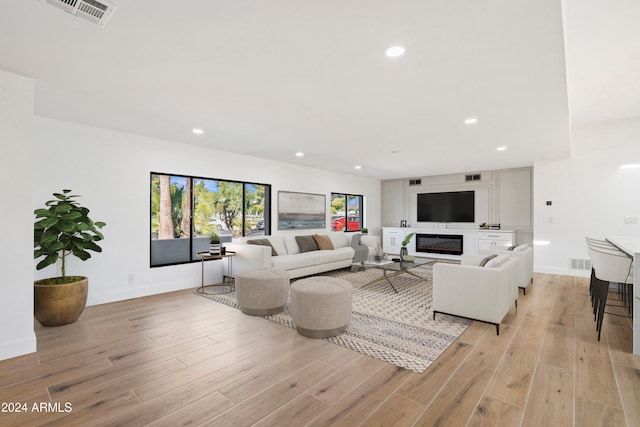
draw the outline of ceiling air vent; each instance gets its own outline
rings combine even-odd
[[[115,10],[116,6],[106,1],[102,0],[46,0],[47,3],[62,9],[69,13],[99,25],[104,26]]]
[[[465,180],[466,182],[473,181],[480,181],[481,179],[481,174],[467,174],[469,175],[465,175]]]
[[[421,185],[421,179],[411,179],[410,178],[409,183],[410,186]]]

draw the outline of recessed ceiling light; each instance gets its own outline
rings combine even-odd
[[[297,152],[294,154],[298,157],[303,157],[304,155],[304,153],[302,152]]]
[[[497,147],[496,150],[499,151],[503,151],[507,150],[507,147],[505,146],[499,146],[501,147]]]
[[[357,165],[353,168],[357,170],[363,169],[362,168],[362,166],[358,165]]]
[[[192,133],[199,135],[202,135],[204,132],[204,130],[200,128],[193,128],[192,131]]]
[[[463,122],[467,125],[469,125],[476,124],[478,122],[478,118],[472,117],[468,118]]]
[[[640,168],[640,164],[624,164],[626,165],[622,165],[618,168],[623,169]]]
[[[402,56],[405,52],[405,48],[402,46],[393,46],[386,49],[385,54],[389,57],[397,57]]]

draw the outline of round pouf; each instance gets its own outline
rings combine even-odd
[[[241,310],[245,314],[260,316],[270,315],[282,312],[288,298],[290,281],[290,277],[287,271],[279,269],[259,269],[240,272],[235,275],[235,279],[236,297]]]
[[[350,283],[341,279],[323,276],[315,276],[295,281],[290,288],[290,309],[293,321],[299,334],[312,338],[324,338],[338,335],[344,332],[352,314],[352,287]]]

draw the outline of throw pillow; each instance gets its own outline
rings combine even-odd
[[[305,252],[314,251],[318,250],[318,246],[313,236],[309,235],[310,236],[296,236],[295,238],[301,252]]]
[[[485,267],[489,268],[494,267],[500,267],[501,265],[509,260],[509,256],[505,254],[506,255],[501,255],[494,258],[490,260],[486,263]]]
[[[492,259],[498,256],[496,255],[498,254],[492,254],[482,259],[482,260],[479,264],[480,267],[482,267],[486,266],[487,262],[488,262]]]
[[[315,234],[313,237],[320,251],[321,250],[332,250],[334,249],[333,245],[329,236]]]
[[[523,244],[514,248],[513,252],[522,252],[527,250],[528,249],[528,245],[527,244]]]
[[[250,239],[252,240],[247,240],[246,244],[258,245],[263,246],[267,246],[271,248],[271,255],[274,256],[278,256],[278,255],[277,251],[273,248],[272,244],[270,243],[268,239]]]
[[[515,246],[509,246],[507,249],[507,251],[512,251],[517,247]]]

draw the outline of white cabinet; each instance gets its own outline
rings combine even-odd
[[[394,254],[399,254],[402,246],[402,242],[405,237],[405,230],[400,228],[383,228],[383,251],[387,253]]]
[[[478,232],[478,250],[489,249],[493,246],[509,247],[515,245],[515,231],[505,230],[495,230],[497,231],[489,230],[485,231],[483,230]]]

